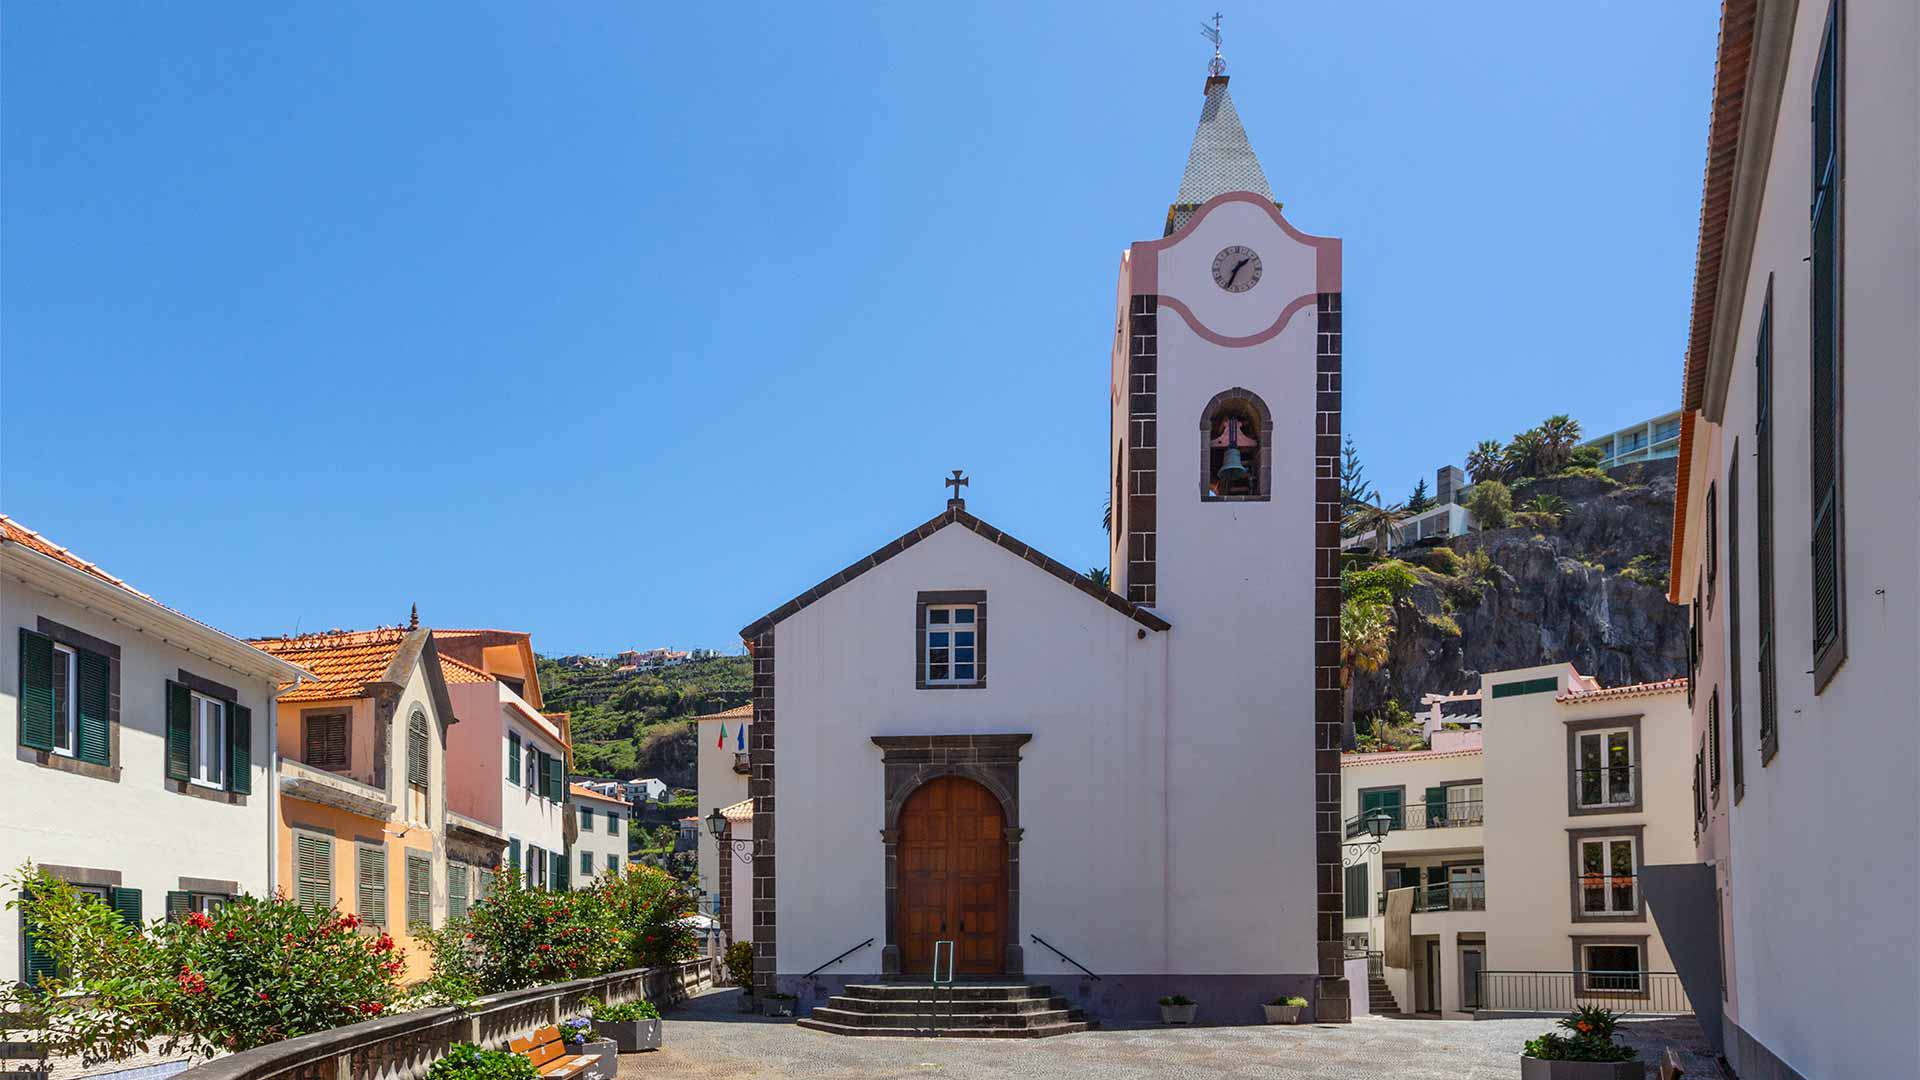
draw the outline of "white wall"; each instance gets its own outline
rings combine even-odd
[[[565,851],[565,817],[572,812],[569,806],[554,802],[526,786],[526,749],[528,745],[564,760],[565,752],[561,743],[540,725],[533,723],[509,702],[517,698],[510,689],[498,687],[502,723],[498,737],[503,743],[503,762],[510,732],[519,734],[521,761],[518,784],[508,782],[505,770],[501,770],[496,782],[502,785],[502,827],[508,838],[520,840],[523,877],[526,871],[527,849],[536,845],[546,852]]]
[[[747,776],[734,772],[735,720],[727,721],[727,739],[725,748],[716,747],[721,721],[702,717],[697,725],[698,752],[697,759],[697,815],[703,818],[714,809],[730,806],[747,798]],[[718,882],[716,841],[702,823],[696,846],[700,890],[709,902],[717,896]]]
[[[569,811],[578,817],[583,806],[593,810],[591,827],[582,822],[570,855],[573,886],[577,888],[607,873],[607,858],[610,854],[618,858],[620,867],[624,870],[628,861],[629,832],[632,824],[628,804],[615,800],[588,797],[571,790],[568,797],[573,801]],[[591,874],[582,875],[579,863],[581,851],[591,855]],[[618,820],[618,834],[608,833],[609,814]]]
[[[141,888],[144,917],[163,918],[167,891],[179,889],[182,876],[237,882],[243,891],[262,896],[270,891],[272,785],[269,780],[275,727],[269,682],[165,643],[159,637],[28,585],[6,569],[0,588],[0,740],[10,751],[0,769],[0,871],[10,874],[25,862],[119,871],[124,887]],[[33,763],[18,747],[19,627],[37,629],[40,616],[120,646],[120,730],[113,765],[119,769],[118,781],[73,774]],[[165,684],[182,669],[238,690],[240,704],[252,709],[252,791],[239,806],[168,790],[165,781]],[[0,921],[0,978],[18,978],[21,953],[18,914],[7,913]]]

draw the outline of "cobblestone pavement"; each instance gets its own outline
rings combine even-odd
[[[1538,1019],[1474,1021],[1405,1020],[1364,1017],[1349,1025],[1109,1029],[1037,1040],[853,1038],[806,1030],[784,1021],[739,1014],[736,991],[722,990],[703,995],[667,1013],[661,1051],[621,1056],[620,1080],[778,1078],[869,1080],[902,1077],[1110,1080],[1217,1077],[1293,1080],[1512,1078],[1519,1076],[1518,1054],[1524,1041],[1548,1029],[1552,1022]],[[1698,1028],[1691,1020],[1623,1023],[1622,1036],[1641,1048],[1643,1061],[1657,1061],[1658,1047],[1670,1043],[1694,1050],[1700,1046]],[[1689,1076],[1715,1077],[1716,1071],[1689,1072]]]

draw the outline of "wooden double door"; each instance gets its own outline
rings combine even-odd
[[[959,776],[934,778],[912,793],[901,811],[897,855],[897,930],[902,975],[928,975],[932,968],[935,941],[955,941],[955,968],[959,975],[992,975],[1004,972],[1008,900],[1007,849],[1004,814],[997,798],[980,784]]]

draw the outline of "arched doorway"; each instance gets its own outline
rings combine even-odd
[[[998,799],[982,785],[961,776],[937,776],[914,791],[903,805],[899,817],[897,915],[901,974],[928,975],[932,969],[934,941],[954,940],[959,975],[1002,974],[1005,965],[1008,894],[1007,853],[1004,812]]]

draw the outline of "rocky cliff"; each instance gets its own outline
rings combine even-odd
[[[1355,678],[1355,713],[1365,717],[1394,701],[1416,713],[1422,693],[1475,689],[1480,673],[1567,660],[1608,686],[1674,677],[1685,673],[1688,627],[1685,609],[1666,601],[1663,583],[1670,550],[1670,522],[1676,490],[1673,460],[1621,467],[1609,473],[1612,483],[1593,476],[1538,480],[1514,492],[1517,506],[1540,495],[1560,496],[1569,506],[1557,525],[1531,524],[1480,532],[1448,542],[1456,556],[1483,550],[1491,562],[1488,572],[1471,582],[1427,567],[1448,568],[1452,558],[1405,553],[1417,565],[1418,584],[1395,609],[1395,630],[1388,665],[1380,672]],[[1623,575],[1636,556],[1645,556],[1628,577]]]

